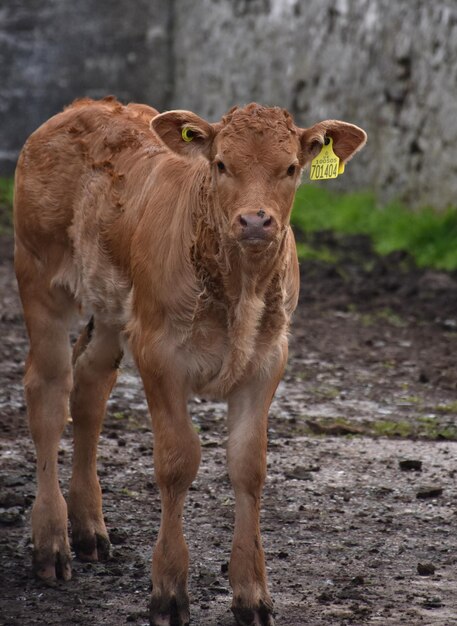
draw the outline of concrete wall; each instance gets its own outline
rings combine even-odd
[[[113,93],[123,100],[139,100],[163,108],[189,108],[213,121],[232,105],[255,101],[287,107],[302,126],[327,118],[339,118],[359,124],[370,134],[367,147],[350,166],[344,176],[325,185],[338,188],[374,188],[381,201],[397,196],[414,205],[430,204],[439,208],[457,204],[457,2],[451,0],[275,0],[143,0],[7,0],[0,8],[0,51],[5,51],[0,88],[0,168],[10,167],[24,138],[41,122],[77,96]]]
[[[154,102],[161,108],[166,107],[172,90],[172,70],[170,66],[170,4],[159,0],[3,0],[0,4],[0,173],[11,173],[18,151],[28,135],[45,120],[78,97],[86,95],[96,98],[115,93],[122,101],[136,100]]]
[[[218,117],[231,105],[253,100],[285,106],[294,114],[298,123],[308,125],[325,118],[338,118],[358,124],[368,131],[369,143],[341,178],[325,185],[340,188],[373,187],[381,200],[399,196],[415,205],[430,204],[437,207],[457,204],[457,2],[421,0],[211,0],[198,0],[199,11],[185,11],[186,0],[176,0],[174,45],[175,71],[173,106],[184,105],[211,117]]]

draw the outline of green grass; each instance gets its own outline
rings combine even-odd
[[[442,423],[438,420],[420,416],[410,420],[396,420],[382,419],[373,421],[353,422],[349,419],[338,417],[301,416],[305,427],[301,434],[322,436],[344,436],[348,437],[367,436],[377,438],[381,437],[436,441],[444,440],[457,441],[457,426],[452,423]],[[297,432],[301,432],[298,427]]]
[[[455,413],[457,412],[457,402],[452,402],[448,404],[439,404],[439,405],[434,408],[437,412],[442,414]]]
[[[11,208],[13,204],[13,200],[14,180],[13,178],[0,178],[0,204],[5,205]]]
[[[348,234],[365,234],[371,237],[376,251],[382,255],[398,250],[407,251],[412,255],[418,266],[449,270],[457,269],[457,209],[452,208],[442,212],[438,212],[430,208],[414,211],[397,202],[393,202],[381,208],[376,205],[374,194],[367,192],[362,192],[347,194],[337,194],[315,186],[305,185],[298,188],[291,222],[305,232],[328,230]]]
[[[13,178],[0,178],[0,233],[10,233],[12,230],[12,223],[13,225],[12,215],[14,180]]]
[[[314,260],[321,261],[327,263],[337,264],[338,258],[335,254],[330,251],[328,247],[322,246],[318,248],[314,247],[302,242],[297,242],[297,251],[298,255],[301,260]]]
[[[380,437],[407,438],[411,437],[414,433],[414,424],[404,421],[400,421],[378,420],[373,423],[372,428],[373,434]]]

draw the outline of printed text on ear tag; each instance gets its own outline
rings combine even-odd
[[[313,159],[311,164],[310,179],[313,180],[323,180],[336,178],[341,173],[344,171],[344,165],[342,162],[342,169],[340,166],[340,160],[333,150],[333,141],[331,137],[327,137],[326,140],[329,143],[323,145],[319,154]]]

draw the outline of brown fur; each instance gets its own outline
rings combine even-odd
[[[35,570],[43,578],[71,576],[66,505],[60,491],[57,474],[57,445],[66,420],[69,396],[75,436],[75,451],[68,507],[75,550],[82,559],[106,558],[109,548],[96,469],[96,447],[108,396],[115,381],[123,343],[128,340],[143,380],[155,434],[154,459],[162,501],[162,520],[153,558],[151,624],[188,623],[187,575],[188,555],[181,524],[184,499],[200,463],[200,446],[185,406],[190,393],[210,394],[228,399],[228,466],[236,497],[236,516],[230,575],[234,594],[233,609],[240,623],[273,624],[259,526],[260,496],[266,468],[266,425],[268,409],[287,360],[287,332],[298,295],[298,265],[289,218],[294,195],[302,171],[328,135],[333,136],[335,152],[346,161],[366,142],[364,131],[344,122],[326,121],[307,129],[297,128],[287,111],[252,104],[231,110],[219,123],[210,124],[187,110],[160,113],[144,105],[123,106],[111,97],[101,101],[79,100],[43,125],[27,140],[18,163],[15,192],[15,265],[30,341],[25,380],[30,427],[36,445],[38,490],[32,518]],[[74,350],[72,369],[67,330],[73,314],[81,309],[92,313],[94,322],[84,331]],[[184,142],[180,132],[186,126],[193,133],[191,142]]]

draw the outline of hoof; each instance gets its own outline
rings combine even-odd
[[[59,580],[67,581],[71,579],[71,555],[68,546],[64,546],[60,551],[50,552],[44,552],[38,549],[33,549],[32,564],[34,575],[39,579],[48,584],[52,584]]]
[[[149,616],[150,622],[150,626],[189,626],[190,621],[189,606],[189,602],[187,598],[183,598],[179,603],[176,597],[169,598],[157,597],[152,596],[150,604],[150,611]]]
[[[232,611],[239,626],[275,626],[272,604],[268,603],[260,602],[259,606],[254,608],[250,607],[232,606]]]
[[[86,535],[80,534],[73,535],[72,542],[73,548],[78,558],[83,561],[105,561],[109,559],[111,555],[111,545],[108,536],[102,535],[97,533],[92,535]]]

